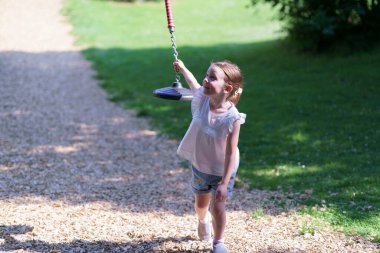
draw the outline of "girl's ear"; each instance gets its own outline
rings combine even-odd
[[[233,86],[229,84],[226,85],[224,91],[225,89],[226,93],[231,93],[233,89]]]

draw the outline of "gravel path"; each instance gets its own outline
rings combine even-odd
[[[209,252],[210,244],[198,242],[196,238],[196,221],[192,205],[192,197],[187,185],[188,169],[182,167],[175,153],[177,143],[166,139],[150,128],[146,121],[135,116],[134,112],[123,110],[106,100],[106,95],[97,85],[89,64],[80,53],[80,49],[72,45],[74,41],[69,34],[70,28],[60,13],[62,4],[60,0],[0,0],[0,252]],[[229,224],[226,241],[232,252],[376,252],[380,246],[360,238],[348,237],[309,217],[302,217],[295,214],[292,199],[307,197],[307,193],[290,196],[284,196],[277,192],[249,191],[243,187],[236,190],[236,196],[229,204]],[[261,207],[267,215],[254,219],[252,211]],[[284,210],[277,208],[279,202],[285,203]],[[317,232],[311,235],[309,228],[315,228]]]

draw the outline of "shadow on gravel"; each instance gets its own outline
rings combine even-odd
[[[2,239],[6,239],[6,237],[12,235],[25,234],[30,232],[33,231],[33,227],[26,225],[12,225],[8,226],[4,225],[0,225],[0,238]]]
[[[165,244],[171,244],[182,243],[195,240],[196,239],[190,237],[176,238],[172,237],[166,238],[157,238],[150,240],[144,240],[132,239],[131,242],[120,243],[105,241],[95,241],[77,240],[67,243],[50,243],[39,240],[29,240],[23,241],[15,239],[14,235],[26,234],[32,232],[33,228],[29,226],[25,225],[8,226],[0,225],[0,239],[4,239],[4,243],[0,243],[0,251],[4,252],[8,251],[21,250],[37,252],[75,252],[77,253],[84,252],[153,252],[158,251],[163,248],[165,248]],[[170,250],[164,252],[193,252],[195,251],[177,250]],[[198,252],[210,252],[207,250],[199,250]]]
[[[173,237],[165,238],[157,238],[150,240],[142,240],[131,238],[131,242],[119,243],[106,241],[102,240],[98,241],[74,240],[68,243],[50,243],[39,240],[18,240],[13,236],[32,233],[33,227],[26,225],[14,225],[12,226],[0,225],[0,239],[4,239],[4,243],[0,243],[0,251],[4,252],[11,251],[20,250],[38,252],[49,252],[53,253],[66,252],[73,252],[77,253],[84,252],[113,252],[117,253],[126,252],[132,252],[136,253],[141,252],[166,252],[171,253],[210,252],[209,249],[188,250],[181,248],[180,244],[197,240],[190,236],[177,238]],[[284,253],[289,251],[284,251],[273,248],[264,249],[256,252],[259,253]],[[173,250],[173,244],[178,244],[177,250]],[[305,251],[291,251],[295,253],[305,253]],[[166,249],[165,244],[170,244],[171,246]]]
[[[10,226],[0,225],[0,239],[4,239],[4,243],[0,243],[0,251],[4,252],[11,251],[20,250],[38,252],[49,252],[53,253],[66,252],[73,252],[77,253],[84,252],[113,252],[117,253],[126,252],[132,252],[136,253],[141,252],[166,252],[171,253],[210,252],[210,249],[186,250],[186,246],[181,246],[181,243],[188,243],[197,240],[191,236],[178,238],[174,237],[162,238],[157,238],[150,240],[144,240],[133,238],[132,237],[130,242],[120,243],[101,240],[98,241],[75,240],[65,243],[50,243],[40,240],[17,240],[14,235],[31,234],[34,228],[26,225],[16,225]],[[264,249],[254,252],[261,253],[282,253],[289,252],[272,248]],[[296,250],[291,252],[298,253],[305,253],[305,251]],[[173,249],[173,244],[178,244],[177,249]],[[170,245],[167,250],[166,245]]]
[[[100,201],[108,202],[116,208],[125,208],[133,212],[156,211],[166,211],[180,215],[192,211],[191,195],[185,178],[189,177],[189,170],[182,169],[175,152],[177,144],[163,137],[156,131],[152,130],[144,119],[135,117],[133,112],[123,110],[106,100],[103,92],[93,80],[88,64],[81,62],[82,57],[76,52],[48,52],[44,53],[0,52],[0,199],[6,200],[16,198],[21,201],[29,202],[32,197],[41,197],[74,205]]]

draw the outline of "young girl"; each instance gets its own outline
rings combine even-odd
[[[198,218],[198,235],[201,240],[211,240],[211,227],[210,222],[212,214],[213,240],[213,253],[224,253],[228,252],[223,238],[226,222],[225,204],[227,196],[231,194],[239,162],[238,138],[239,138],[240,125],[244,123],[246,115],[238,112],[235,106],[238,102],[242,92],[243,84],[243,78],[240,70],[236,65],[226,61],[212,63],[209,68],[203,81],[203,87],[199,84],[191,72],[187,69],[182,61],[178,60],[173,63],[175,70],[179,72],[184,76],[194,95],[191,106],[192,114],[192,121],[177,151],[180,156],[190,161],[192,165],[192,179],[191,184],[195,197],[195,208]],[[208,211],[210,205],[211,215]]]

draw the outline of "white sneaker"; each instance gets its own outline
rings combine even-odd
[[[206,217],[206,222],[204,223],[200,223],[202,222],[198,221],[198,235],[200,240],[205,241],[209,241],[211,238],[211,216],[210,212],[207,212]]]
[[[227,248],[223,242],[216,242],[218,243],[213,243],[213,251],[211,252],[216,253],[228,253],[228,252]]]

